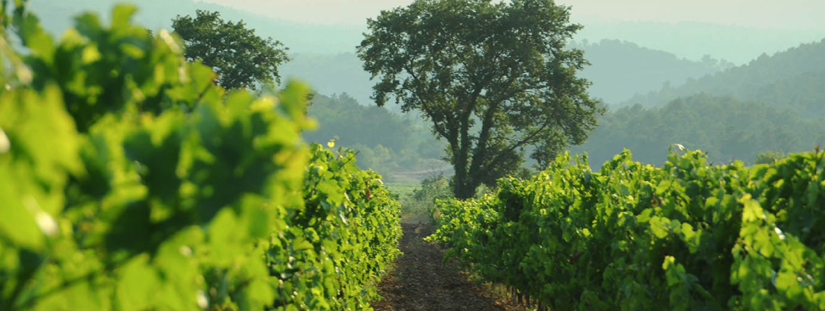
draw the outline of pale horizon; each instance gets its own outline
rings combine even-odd
[[[825,29],[825,23],[821,16],[825,16],[825,0],[726,0],[722,2],[711,0],[677,1],[669,0],[639,0],[617,1],[593,0],[565,0],[555,2],[572,8],[572,21],[584,24],[609,24],[621,22],[649,22],[670,23],[693,22],[736,26],[761,29]],[[375,17],[382,11],[409,4],[413,0],[300,0],[203,0],[204,2],[217,4],[269,17],[304,23],[332,25],[362,25],[367,18]]]

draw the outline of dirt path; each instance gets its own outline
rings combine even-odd
[[[485,288],[473,284],[458,268],[454,262],[448,263],[446,266],[442,264],[443,252],[436,246],[425,242],[421,240],[432,232],[432,226],[426,223],[406,224],[402,224],[404,235],[398,248],[405,254],[397,259],[394,270],[384,278],[379,287],[379,292],[384,299],[370,304],[378,311],[401,311],[414,310],[439,311],[458,310],[490,311],[518,310],[506,303],[493,298]]]

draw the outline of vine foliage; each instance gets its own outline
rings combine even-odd
[[[128,21],[136,9],[118,5],[113,12],[111,25],[103,26],[94,14],[78,15],[74,26],[57,41],[47,35],[22,1],[2,2],[4,35],[0,40],[3,65],[0,74],[0,221],[0,310],[364,310],[376,295],[374,285],[398,253],[396,247],[400,232],[398,203],[389,198],[376,173],[357,169],[353,152],[341,149],[336,153],[317,144],[307,147],[300,133],[315,126],[304,114],[308,87],[292,81],[280,92],[257,96],[242,90],[228,92],[214,84],[215,73],[203,64],[186,62],[181,39],[162,30],[155,36]],[[17,53],[9,36],[15,35],[25,51]]]
[[[450,256],[457,256],[489,281],[505,284],[555,310],[651,310],[655,309],[692,310],[825,310],[824,254],[825,219],[822,215],[825,183],[825,152],[818,151],[794,154],[775,163],[746,167],[740,162],[719,166],[708,165],[702,152],[684,150],[682,155],[672,152],[663,167],[655,167],[632,161],[630,152],[626,150],[606,163],[598,173],[590,170],[585,156],[572,158],[569,154],[560,155],[550,168],[528,180],[509,178],[499,180],[499,191],[476,200],[447,200],[439,202],[441,228],[430,238],[450,246]]]

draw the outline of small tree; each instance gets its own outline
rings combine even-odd
[[[781,160],[787,157],[785,153],[781,151],[764,151],[766,152],[759,153],[755,159],[754,164],[773,164],[777,161]]]
[[[588,81],[575,76],[587,63],[581,50],[565,49],[565,44],[581,26],[569,23],[569,8],[554,5],[553,0],[515,0],[493,4],[490,0],[416,0],[410,6],[382,12],[376,19],[368,19],[368,32],[357,51],[367,71],[380,80],[374,87],[373,98],[380,107],[392,96],[402,105],[402,111],[420,110],[431,123],[434,134],[448,141],[447,158],[455,168],[454,191],[457,198],[471,198],[480,184],[489,184],[522,166],[525,147],[531,146],[534,152],[530,155],[545,167],[566,145],[582,143],[596,125],[596,114],[602,110],[587,93]]]
[[[208,66],[212,67],[219,76],[217,84],[227,89],[245,88],[255,90],[257,84],[270,84],[280,83],[278,66],[290,60],[285,52],[289,49],[271,38],[263,39],[255,35],[254,29],[247,29],[243,21],[235,23],[230,21],[226,22],[220,18],[219,12],[210,12],[198,10],[195,19],[189,16],[173,18],[173,29],[185,42],[185,57],[190,61],[198,60]]]

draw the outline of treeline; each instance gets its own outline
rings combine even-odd
[[[735,160],[753,163],[759,153],[767,151],[798,152],[810,150],[817,144],[825,144],[825,123],[822,119],[812,120],[805,119],[793,111],[780,109],[757,102],[738,100],[730,96],[718,96],[702,94],[674,100],[663,107],[647,108],[638,105],[618,109],[599,117],[599,126],[583,145],[570,148],[573,153],[587,152],[594,169],[598,167],[624,148],[634,150],[635,160],[660,166],[671,144],[680,144],[688,148],[705,152],[712,163],[723,164]]]

